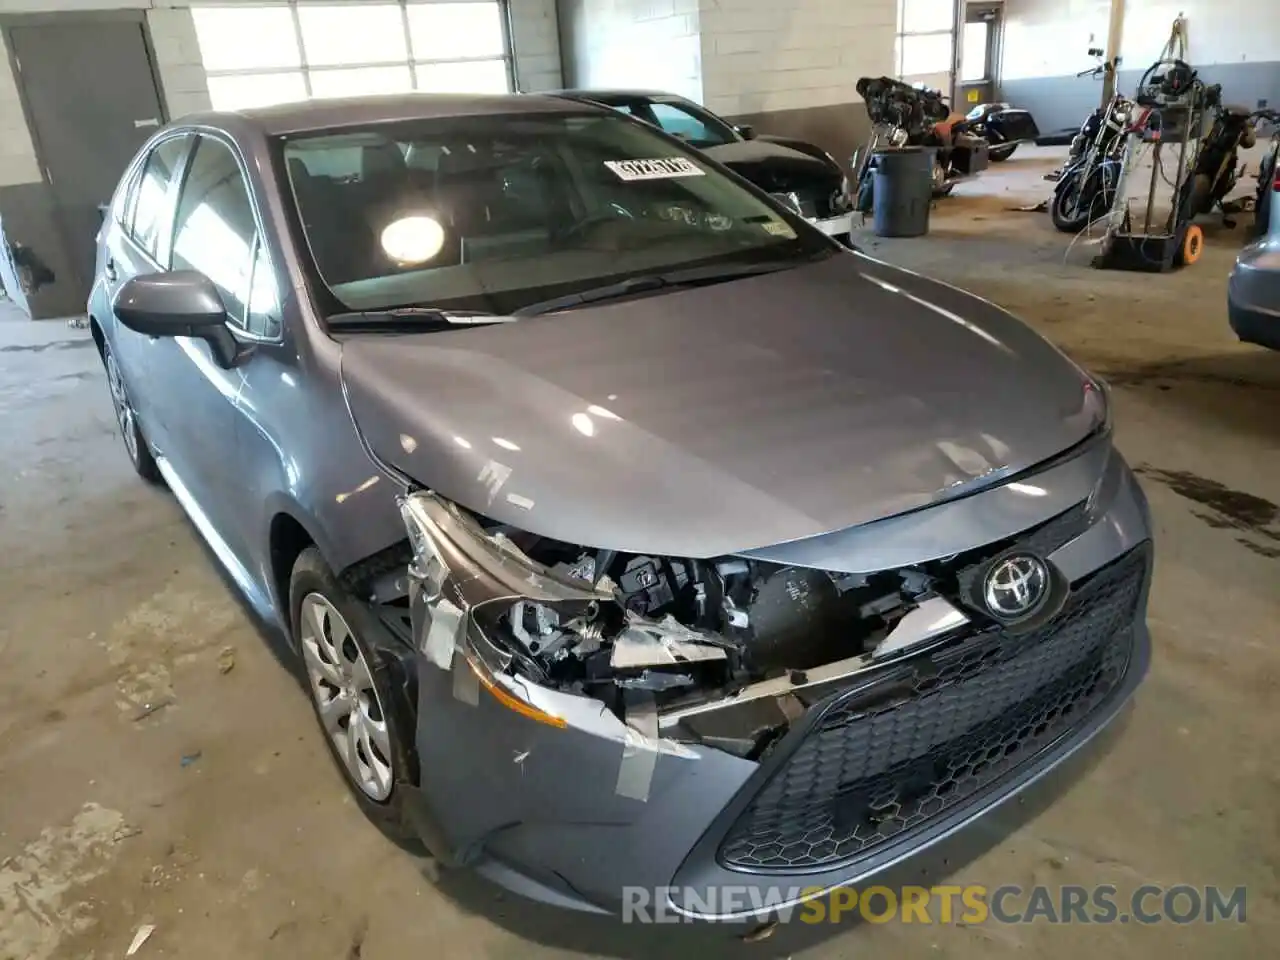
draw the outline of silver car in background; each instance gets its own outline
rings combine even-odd
[[[1280,351],[1280,218],[1277,204],[1280,193],[1280,167],[1277,163],[1277,156],[1280,151],[1280,139],[1276,139],[1261,166],[1259,175],[1260,185],[1256,214],[1260,235],[1257,240],[1244,248],[1238,256],[1230,278],[1228,290],[1229,322],[1240,340]]]

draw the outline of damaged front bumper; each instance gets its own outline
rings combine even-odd
[[[551,602],[590,600],[590,590],[543,577],[505,554],[486,565],[457,555],[415,560],[411,593],[418,676],[417,749],[422,782],[407,791],[412,815],[425,841],[447,864],[470,865],[518,893],[562,907],[618,914],[629,888],[665,891],[671,911],[701,920],[768,920],[790,904],[842,886],[867,883],[957,832],[1053,769],[1106,726],[1132,694],[1147,670],[1150,646],[1144,615],[1150,574],[1150,531],[1145,499],[1125,463],[1113,452],[1101,482],[1079,494],[1080,525],[1046,557],[1072,587],[1061,612],[1029,634],[976,629],[923,640],[898,656],[780,678],[772,688],[693,711],[660,713],[639,703],[623,720],[596,700],[544,687],[495,669],[491,646],[464,593],[493,578]],[[759,722],[761,709],[790,722],[786,734],[755,760],[715,746]],[[975,516],[986,493],[925,511],[940,525]],[[716,890],[739,890],[730,907]]]

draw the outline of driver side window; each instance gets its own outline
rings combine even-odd
[[[199,142],[186,174],[178,202],[171,257],[172,270],[191,269],[204,273],[221,292],[231,324],[245,329],[246,305],[249,300],[256,232],[256,226],[246,184],[234,155],[228,146],[217,140],[203,136]]]

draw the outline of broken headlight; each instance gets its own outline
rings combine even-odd
[[[607,577],[594,582],[560,575],[529,557],[505,535],[484,530],[471,515],[435,495],[419,491],[402,499],[400,506],[414,555],[410,573],[410,595],[415,642],[426,659],[445,670],[472,669],[491,692],[518,696],[529,682],[565,693],[590,695],[621,712],[622,700],[627,690],[674,691],[721,679],[733,645],[718,636],[683,625],[670,616],[653,620],[624,607]]]

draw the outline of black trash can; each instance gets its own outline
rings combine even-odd
[[[885,237],[915,237],[927,234],[932,196],[932,169],[934,161],[934,150],[920,147],[902,147],[879,152],[874,156],[873,221],[875,235]]]

